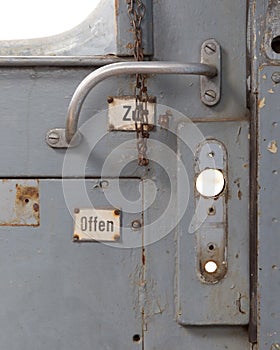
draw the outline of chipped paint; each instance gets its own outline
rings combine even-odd
[[[40,226],[40,215],[39,192],[39,184],[37,180],[14,180],[4,179],[0,184],[0,194],[1,198],[0,211],[0,226]]]
[[[274,94],[274,90],[272,89],[270,89],[269,88],[268,93],[273,94]]]
[[[273,140],[269,142],[267,149],[268,151],[274,154],[277,153],[278,149],[277,142],[274,140]]]
[[[266,101],[265,97],[261,99],[258,104],[258,106],[261,110],[265,105],[265,99]]]

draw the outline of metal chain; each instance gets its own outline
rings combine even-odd
[[[147,107],[148,100],[148,96],[146,82],[146,76],[142,74],[136,74],[136,80],[134,93],[135,97],[135,109],[133,113],[133,117],[135,122],[135,126],[137,139],[138,163],[140,166],[144,166],[148,165],[149,161],[146,154],[147,152],[147,140],[149,137],[148,110]],[[144,57],[142,39],[142,21],[145,15],[146,11],[145,5],[143,4],[142,0],[127,0],[128,8],[128,14],[130,19],[130,23],[134,33],[134,57],[136,61],[143,61]]]

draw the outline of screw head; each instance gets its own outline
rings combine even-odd
[[[51,144],[57,144],[59,142],[60,138],[59,134],[53,131],[51,131],[47,136],[48,142]]]
[[[271,77],[272,81],[277,84],[280,83],[280,72],[274,72]]]
[[[205,53],[209,55],[211,55],[215,53],[216,51],[216,47],[215,43],[212,43],[210,42],[206,44],[204,48]]]
[[[112,103],[114,100],[112,96],[108,96],[107,101],[108,103]]]
[[[120,210],[119,209],[115,209],[114,211],[114,215],[119,216],[120,214]]]
[[[139,230],[141,227],[141,222],[138,220],[134,220],[133,222],[132,220],[131,226],[133,230]]]
[[[207,90],[206,92],[205,90],[204,96],[206,101],[210,102],[214,102],[216,99],[216,92],[212,90]]]

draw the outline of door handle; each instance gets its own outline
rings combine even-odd
[[[202,44],[201,51],[201,63],[186,63],[151,61],[129,62],[122,62],[109,64],[98,69],[89,74],[79,85],[76,89],[70,102],[68,109],[65,129],[58,128],[49,130],[47,134],[46,141],[49,146],[55,148],[64,148],[73,147],[79,144],[81,137],[77,132],[79,119],[81,108],[85,99],[89,93],[97,84],[110,77],[131,74],[173,74],[196,75],[201,76],[201,100],[205,105],[212,106],[218,103],[220,99],[221,67],[221,52],[219,44],[214,39],[209,39]]]

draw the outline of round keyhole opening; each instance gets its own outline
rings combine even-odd
[[[225,181],[223,173],[220,170],[216,169],[204,169],[198,176],[196,182],[196,188],[197,190],[202,196],[207,197],[215,197],[221,194],[225,186]]]
[[[213,273],[217,271],[218,267],[218,265],[213,261],[210,261],[206,262],[206,263],[204,267],[206,272],[209,273]]]

